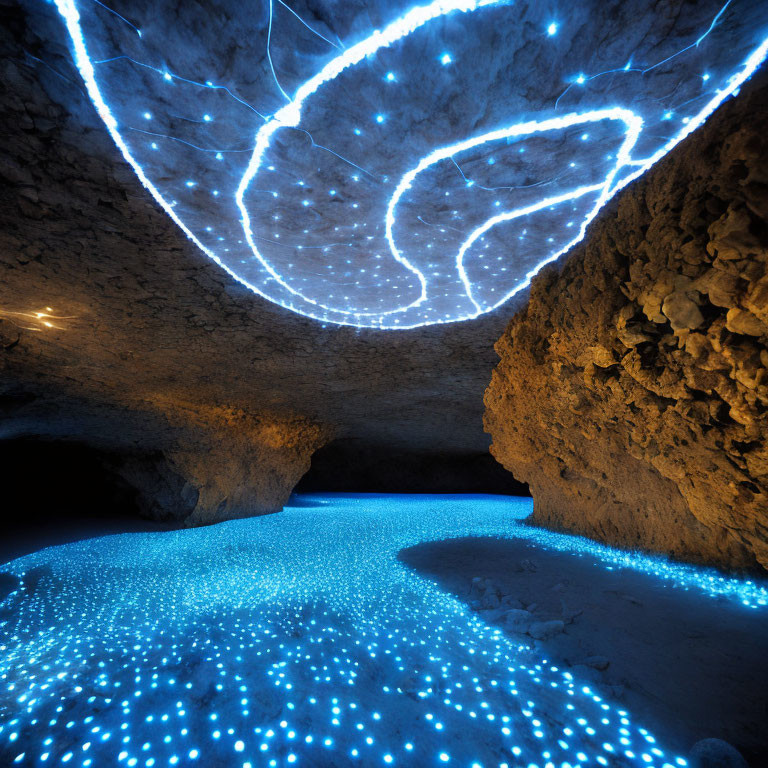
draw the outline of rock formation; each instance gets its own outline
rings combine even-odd
[[[612,544],[658,551],[686,559],[735,567],[768,567],[768,149],[768,73],[762,72],[703,126],[647,174],[624,190],[591,226],[584,241],[559,263],[544,270],[532,283],[529,304],[514,317],[495,347],[501,359],[485,395],[485,425],[493,440],[492,455],[532,488],[535,523],[584,534]]]
[[[200,253],[153,202],[113,144],[84,93],[54,5],[0,2],[5,14],[1,35],[0,126],[4,146],[0,165],[0,438],[75,442],[103,452],[106,462],[132,486],[142,515],[194,524],[279,509],[308,466],[314,449],[334,438],[340,441],[334,455],[341,466],[354,462],[362,450],[373,455],[406,455],[440,468],[443,456],[449,456],[456,486],[473,481],[475,458],[487,451],[489,440],[482,432],[482,393],[494,356],[492,345],[506,321],[500,314],[473,323],[385,333],[322,325],[281,309],[246,290]],[[396,484],[399,468],[370,460],[361,481],[373,489]],[[327,486],[330,464],[314,485]],[[463,456],[472,458],[461,478]]]

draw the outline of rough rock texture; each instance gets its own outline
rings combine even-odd
[[[187,242],[141,186],[112,143],[82,89],[52,5],[32,2],[23,8],[0,0],[5,20],[0,31],[0,134],[3,138],[0,165],[0,437],[75,441],[120,457],[116,470],[136,489],[139,508],[148,516],[192,524],[279,509],[308,466],[314,450],[333,437],[352,440],[339,462],[353,462],[361,446],[376,453],[420,456],[436,465],[447,454],[458,468],[461,456],[485,453],[490,442],[482,430],[482,393],[494,356],[492,345],[505,324],[500,314],[474,323],[386,333],[323,325],[287,312],[243,289]],[[371,464],[371,472],[391,472],[385,464]],[[36,310],[66,319],[36,318]]]
[[[702,128],[656,167],[622,193],[592,226],[583,244],[561,263],[542,272],[533,282],[528,306],[514,317],[495,347],[501,359],[487,391],[485,426],[493,439],[492,454],[508,469],[531,485],[535,523],[582,533],[610,543],[661,551],[683,558],[736,567],[768,566],[768,161],[768,73],[762,72]]]

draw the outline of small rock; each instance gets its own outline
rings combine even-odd
[[[516,598],[511,595],[503,595],[501,598],[501,603],[503,607],[511,609],[518,609],[523,608],[522,603]]]
[[[537,622],[531,624],[528,630],[528,634],[535,639],[542,640],[548,639],[564,631],[564,622],[560,620],[549,620],[551,621]]]
[[[669,320],[674,330],[694,329],[698,327],[703,323],[704,319],[698,306],[684,291],[676,291],[665,298],[662,305],[662,312]]]
[[[488,589],[483,595],[481,599],[481,604],[484,609],[495,609],[500,607],[501,601],[499,593],[494,589]]]
[[[768,329],[757,317],[748,311],[733,306],[728,312],[726,316],[726,326],[729,331],[739,334],[758,337],[764,335]]]
[[[602,656],[592,656],[584,660],[584,664],[588,666],[601,671],[607,669],[610,664],[610,660],[606,657]]]
[[[470,592],[470,596],[479,596],[483,592],[485,588],[484,579],[480,577],[475,577],[471,579]]]
[[[482,619],[487,623],[494,623],[500,620],[506,613],[505,609],[501,608],[489,610],[484,609],[479,612]]]
[[[602,675],[596,669],[589,667],[584,664],[577,664],[572,666],[571,671],[576,679],[581,682],[588,682],[598,684],[604,683]]]
[[[537,572],[537,566],[535,562],[529,559],[525,559],[520,561],[520,566],[524,571],[533,572]]]
[[[725,741],[715,738],[709,738],[697,742],[693,747],[689,756],[689,765],[693,768],[748,768],[747,762],[736,749]]]
[[[505,625],[508,629],[524,633],[527,631],[533,620],[533,618],[529,612],[521,609],[513,609],[506,612]]]

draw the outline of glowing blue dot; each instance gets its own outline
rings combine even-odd
[[[375,118],[376,122],[380,124],[384,122],[385,118],[383,114],[377,114]]]
[[[205,114],[203,117],[203,119],[204,121],[209,122],[213,119],[212,118],[209,114]]]
[[[144,118],[148,120],[151,119],[152,116],[150,112],[145,112],[143,115]]]
[[[245,745],[243,741],[238,739],[235,743],[234,747],[235,751],[240,752],[244,751]]]
[[[558,30],[558,25],[555,23],[550,23],[550,24],[547,28],[547,34],[550,36],[555,36]]]
[[[452,58],[449,53],[443,53],[440,58],[441,63],[445,66],[451,63],[452,63]]]
[[[362,132],[359,128],[355,128],[354,131],[355,135],[360,136]]]
[[[582,74],[581,74],[576,78],[576,82],[579,84],[583,84],[586,80],[585,76]]]
[[[167,81],[171,81],[172,79],[172,77],[170,73],[166,72],[165,74],[164,72],[164,79]]]
[[[392,72],[388,72],[386,75],[386,80],[390,82],[392,82],[396,80],[396,75]]]
[[[439,759],[443,762],[447,762],[450,760],[450,756],[447,753],[443,752],[439,754]]]
[[[189,181],[186,181],[186,186],[190,188],[195,186],[196,184],[197,183],[191,180],[187,180]]]

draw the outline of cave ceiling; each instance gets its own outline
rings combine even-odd
[[[463,453],[488,450],[482,427],[482,394],[497,358],[491,346],[524,297],[528,276],[577,237],[598,206],[648,160],[665,151],[757,65],[768,30],[764,1],[629,3],[432,3],[429,18],[411,17],[411,3],[367,2],[180,3],[2,2],[4,10],[1,211],[0,389],[4,437],[45,434],[140,449],[176,440],[168,410],[212,404],[246,412],[303,414],[342,436],[403,451]],[[375,30],[397,32],[386,45]]]
[[[655,4],[610,0],[560,4],[503,0],[435,0],[431,2],[262,2],[251,8],[230,0],[96,3],[91,0],[56,0],[89,95],[123,155],[161,207],[206,255],[255,293],[291,311],[326,322],[385,330],[472,319],[501,306],[529,283],[531,276],[574,244],[603,204],[702,123],[760,65],[768,45],[767,3],[750,0],[671,0]]]

